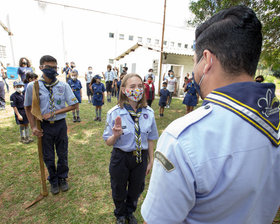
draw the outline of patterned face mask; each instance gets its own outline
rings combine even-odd
[[[140,101],[142,99],[143,95],[143,90],[144,92],[143,88],[137,88],[135,89],[130,90],[126,89],[125,91],[125,95],[130,99],[136,102]]]

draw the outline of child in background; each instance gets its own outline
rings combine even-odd
[[[91,87],[93,94],[93,106],[96,106],[96,119],[95,117],[94,121],[101,121],[101,110],[102,106],[104,103],[104,97],[105,87],[103,83],[101,83],[101,76],[97,75],[95,75],[94,80],[95,78],[95,83],[93,83]]]
[[[79,103],[81,103],[82,97],[82,87],[81,82],[77,79],[78,73],[78,71],[77,70],[73,70],[70,74],[70,78],[71,77],[68,81],[68,83],[70,86]],[[80,122],[81,120],[79,114],[79,104],[78,104],[77,108],[72,111],[73,117],[73,122]],[[75,116],[75,112],[76,110],[76,114]]]
[[[32,82],[33,81],[37,80],[38,76],[38,75],[32,72],[28,72],[27,74],[26,72],[26,79],[24,81],[24,92],[22,93],[24,93],[27,87],[28,83]]]
[[[118,93],[117,88],[117,84],[118,80],[119,79],[115,78],[112,85],[112,95],[113,97],[117,97],[117,91]]]
[[[147,82],[144,83],[145,91],[146,100],[148,105],[151,107],[152,103],[154,99],[155,93],[155,88],[153,82],[153,78],[154,77],[150,76],[147,78]]]
[[[28,123],[29,124],[25,111],[24,106],[24,93],[23,95],[24,87],[24,83],[21,81],[17,82],[16,80],[13,84],[13,85],[15,89],[17,91],[10,96],[11,107],[13,108],[15,116],[16,124],[19,125],[20,125],[20,133],[21,139],[20,141],[25,144],[27,144],[31,142],[33,142],[33,140],[34,139],[30,138],[29,131]]]
[[[88,71],[85,75],[85,77],[87,88],[88,103],[91,103],[92,101],[92,93],[90,88],[91,84],[90,84],[93,77],[94,76],[92,71],[92,67],[90,66],[88,67]]]
[[[163,87],[160,91],[160,96],[159,105],[160,109],[159,107],[160,118],[161,117],[165,116],[163,115],[165,106],[166,106],[169,100],[169,97],[170,93],[168,89],[167,88],[167,82],[163,82]]]
[[[186,114],[191,113],[189,112],[193,111],[194,107],[197,105],[199,97],[197,92],[195,88],[194,81],[193,79],[192,82],[188,83],[183,91],[187,93],[186,94],[182,103],[186,105]]]
[[[119,81],[117,83],[117,98],[119,101],[119,96],[120,88],[122,80],[126,74],[127,73],[121,73]]]

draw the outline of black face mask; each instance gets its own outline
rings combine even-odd
[[[71,65],[72,70],[75,66]]]
[[[42,70],[44,74],[44,75],[48,76],[46,77],[52,80],[53,81],[57,80],[56,79],[57,73],[57,71],[53,69],[44,69]]]

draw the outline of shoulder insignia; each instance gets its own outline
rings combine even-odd
[[[154,114],[154,110],[149,106],[147,106],[146,109],[153,112]]]
[[[115,110],[119,108],[119,106],[117,105],[115,106],[108,111],[108,114],[110,114]]]
[[[170,172],[174,170],[175,168],[174,164],[169,160],[166,158],[164,154],[159,151],[156,151],[155,154],[155,158],[157,159],[167,172]]]
[[[209,114],[212,110],[213,109],[211,104],[207,104],[207,105],[199,107],[199,108],[192,112],[182,117],[177,119],[170,124],[165,130],[167,132],[176,138],[180,135],[182,131],[183,131],[187,128],[193,124],[197,122]]]

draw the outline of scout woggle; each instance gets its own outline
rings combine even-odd
[[[126,89],[125,91],[125,95],[130,99],[136,102],[140,101],[142,99],[143,93],[143,88],[135,88],[137,89],[130,90]]]

